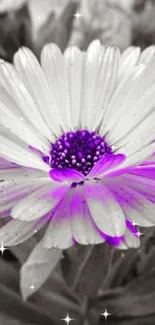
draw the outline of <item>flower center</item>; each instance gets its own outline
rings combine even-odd
[[[112,149],[106,142],[104,137],[102,137],[95,132],[90,132],[86,130],[81,130],[74,132],[69,132],[64,134],[53,144],[51,144],[50,158],[48,157],[43,157],[43,160],[47,163],[53,168],[61,169],[66,168],[71,168],[83,173],[85,175],[87,175],[95,164],[100,158],[106,154],[112,153]]]

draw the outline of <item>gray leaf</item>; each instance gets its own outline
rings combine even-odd
[[[40,242],[34,249],[30,255],[28,259],[23,265],[20,272],[21,276],[20,285],[23,298],[25,300],[42,286],[45,281],[46,281],[50,274],[54,269],[56,265],[60,259],[62,255],[62,251],[55,248],[48,250],[43,247],[42,242]]]

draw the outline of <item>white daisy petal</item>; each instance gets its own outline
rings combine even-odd
[[[0,200],[1,206],[7,204],[8,204],[8,199],[9,201],[10,202],[18,199],[19,200],[23,198],[26,194],[30,194],[31,193],[37,189],[45,185],[49,184],[49,180],[46,176],[46,178],[36,178],[34,177],[27,179],[23,177],[23,179],[20,175],[20,177],[13,179],[11,178],[6,181],[6,180],[1,182],[0,185],[0,189],[1,193]]]
[[[24,85],[19,75],[15,69],[14,66],[8,63],[4,62],[1,61],[0,68],[0,83],[2,86],[11,95],[18,110],[21,118],[26,118],[33,125],[46,137],[51,141],[53,141],[54,137],[52,132],[51,132],[41,116],[41,115],[35,102],[30,95],[30,94]]]
[[[154,104],[154,86],[153,84],[155,80],[154,74],[155,66],[155,61],[152,61],[138,78],[133,79],[132,76],[121,83],[117,88],[112,98],[107,111],[107,115],[106,113],[100,130],[105,133],[104,134],[108,131],[107,139],[112,145],[120,139],[131,130],[134,126],[138,125],[140,121],[149,114],[152,109],[152,105]],[[141,111],[141,114],[138,113]],[[124,125],[126,126],[124,129]]]
[[[11,246],[17,245],[25,241],[34,235],[36,231],[39,231],[41,227],[43,227],[46,221],[47,220],[43,220],[42,222],[36,224],[36,222],[26,222],[18,220],[14,220],[12,219],[3,226],[1,227],[0,232],[0,242],[3,242],[4,246],[10,247]]]
[[[86,245],[89,244],[96,244],[104,242],[105,240],[99,233],[99,231],[96,226],[89,211],[88,206],[86,202],[84,190],[84,186],[80,186],[76,187],[71,205],[72,228],[73,239],[74,238],[78,243]]]
[[[140,245],[140,239],[136,236],[133,234],[132,233],[129,229],[126,229],[124,236],[125,240],[125,244],[130,248],[138,248]]]
[[[35,191],[35,192],[19,202],[12,210],[11,214],[12,218],[21,220],[29,221],[33,220],[38,219],[45,215],[49,212],[55,207],[59,200],[57,198],[51,199],[53,198],[41,198],[42,194],[43,195],[50,190],[48,189],[54,190],[53,189],[58,187],[57,183],[53,184],[51,183],[50,185],[46,185],[41,187],[42,188]]]
[[[55,108],[53,106],[54,114],[56,114],[56,118],[53,120],[59,122],[62,127],[64,131],[68,131],[71,127],[70,103],[69,94],[69,88],[66,71],[65,70],[64,60],[61,52],[59,48],[54,44],[49,44],[44,47],[42,52],[41,55],[41,64],[47,80]],[[58,134],[60,134],[60,125],[59,127]]]
[[[114,237],[119,237],[123,235],[126,227],[124,214],[120,206],[116,200],[115,199],[112,193],[108,189],[108,188],[101,183],[101,181],[98,183],[94,181],[95,182],[87,183],[85,185],[85,194],[88,205],[94,221],[100,230],[107,235]]]
[[[99,123],[103,117],[106,113],[108,105],[115,90],[117,83],[119,65],[120,53],[118,49],[110,47],[112,48],[110,48],[105,49],[104,57],[102,52],[102,61],[101,70],[98,77],[98,82],[96,86],[96,99],[94,107],[94,111],[95,113],[92,117],[93,125],[93,129],[98,129]]]
[[[150,158],[155,151],[155,143],[152,143],[147,146],[143,148],[140,149],[134,153],[130,156],[126,158],[125,162],[122,163],[121,167],[122,169],[128,167],[132,166],[136,165],[135,166],[141,163],[149,158]],[[116,154],[118,152],[120,152],[120,150],[116,150]]]
[[[118,76],[119,82],[124,79],[128,77],[134,72],[140,56],[140,48],[138,47],[129,47],[123,52],[120,58],[120,62],[119,77]],[[130,70],[129,68],[130,65]]]
[[[80,121],[81,104],[82,96],[82,90],[83,92],[82,85],[83,69],[84,55],[78,48],[74,47],[70,47],[65,51],[64,56],[66,73],[68,78],[69,95],[70,103],[70,108],[71,122],[72,130],[76,130],[78,128]]]
[[[16,141],[16,143],[10,139],[2,135],[0,135],[0,156],[5,159],[9,161],[20,165],[23,166],[39,169],[45,171],[49,171],[49,166],[43,162],[41,158],[28,149],[26,145],[23,143],[21,146],[21,142]]]
[[[154,111],[145,119],[133,130],[126,135],[123,139],[116,143],[115,142],[115,146],[120,149],[118,149],[116,150],[128,156],[129,156],[133,154],[141,149],[146,147],[148,145],[154,140],[155,128],[155,111]],[[146,135],[146,134],[148,134],[147,138]]]
[[[80,117],[81,127],[84,128],[90,128],[92,121],[92,114],[94,114],[95,97],[96,91],[97,79],[101,62],[99,59],[100,54],[102,50],[102,49],[101,45],[99,41],[93,41],[89,46],[87,52],[85,56],[83,71],[83,81],[82,79],[83,85],[81,103],[81,112]]]
[[[30,123],[25,119],[21,117],[21,113],[19,112],[16,104],[14,100],[8,92],[4,89],[0,87],[0,108],[1,112],[0,119],[0,124],[1,124],[8,129],[8,133],[10,131],[18,137],[29,145],[30,145],[38,149],[47,154],[49,152],[50,148],[50,144],[47,139],[46,139],[41,135],[39,131],[34,128],[31,123]]]
[[[51,94],[48,86],[47,81],[41,68],[38,61],[34,55],[30,50],[26,48],[22,48],[15,54],[14,59],[15,66],[25,86],[29,92],[38,108],[42,116],[47,124],[49,129],[50,129],[58,136],[60,133],[59,121],[57,113],[57,109],[53,103]],[[57,119],[55,118],[57,115]]]
[[[43,171],[36,170],[32,170],[24,168],[16,168],[4,169],[0,168],[0,178],[1,180],[5,179],[5,181],[10,180],[8,179],[13,179],[21,177],[27,179],[32,177],[33,178],[43,177],[47,177],[47,173]]]
[[[145,227],[153,226],[155,223],[155,217],[154,204],[147,200],[142,194],[138,193],[138,187],[137,190],[131,188],[130,182],[124,177],[123,176],[121,184],[113,183],[107,186],[109,187],[116,199],[119,203],[122,209],[127,220],[131,221],[131,222],[135,221],[137,225]],[[127,185],[123,184],[124,182],[129,185]],[[133,180],[134,182],[134,177]]]
[[[48,249],[53,248],[51,247],[56,247],[60,249],[66,249],[72,246],[73,244],[71,226],[71,207],[70,207],[72,196],[72,190],[69,190],[62,200],[58,205],[53,213],[53,215],[50,220],[48,228],[44,236],[43,241],[43,245]]]

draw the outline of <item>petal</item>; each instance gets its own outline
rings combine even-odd
[[[101,44],[97,41],[93,41],[90,45],[87,52],[85,62],[83,80],[83,91],[82,108],[81,115],[82,123],[82,127],[86,127],[95,130],[98,126],[107,108],[109,102],[114,91],[116,85],[118,68],[119,60],[119,50],[108,46],[107,50],[99,45]]]
[[[108,108],[107,113],[104,118],[101,128],[104,131],[104,135],[108,131],[107,139],[112,145],[118,141],[122,138],[130,131],[143,121],[144,117],[148,116],[153,109],[152,108],[154,104],[154,84],[155,80],[154,75],[155,64],[154,59],[135,80],[132,76],[129,78],[124,80],[117,88],[112,98]]]
[[[60,130],[58,112],[57,108],[54,103],[47,81],[37,59],[33,53],[27,48],[23,48],[18,50],[14,57],[14,63],[17,70],[26,88],[32,97],[41,115],[47,124],[49,129],[52,130],[58,137],[60,134]]]
[[[1,61],[0,68],[0,83],[5,90],[9,93],[16,104],[20,113],[21,117],[28,119],[29,122],[33,125],[48,139],[52,141],[53,139],[53,135],[44,121],[38,109],[38,107],[28,91],[24,85],[19,75],[12,64],[10,64],[4,61],[3,64]]]
[[[69,91],[69,87],[67,78],[67,74],[65,70],[64,59],[62,54],[59,48],[54,44],[49,44],[44,47],[42,52],[41,55],[41,62],[42,68],[46,77],[50,91],[54,107],[53,106],[53,111],[56,116],[57,124],[59,121],[59,123],[62,127],[64,131],[66,131],[70,130],[71,126],[70,102]],[[49,118],[48,115],[47,118]],[[55,122],[55,117],[54,120]]]
[[[75,170],[67,168],[65,169],[54,169],[54,168],[50,170],[49,175],[52,179],[58,182],[65,182],[63,181],[71,182],[69,181],[78,182],[83,181],[85,178],[83,174]]]
[[[48,220],[42,220],[42,222],[36,224],[36,222],[26,222],[12,219],[4,225],[0,230],[0,242],[3,242],[4,246],[10,247],[11,246],[17,245],[25,241],[31,237],[38,231],[42,228],[47,221]]]
[[[148,145],[154,140],[154,136],[155,124],[153,121],[155,120],[155,111],[151,113],[150,114],[150,115],[145,118],[139,125],[125,136],[120,141],[115,143],[115,145],[117,148],[117,152],[120,152],[125,154],[128,156],[132,155],[133,154],[141,149],[145,148]]]
[[[121,154],[113,155],[107,154],[98,161],[94,166],[88,175],[88,177],[96,177],[98,176],[103,177],[103,176],[111,174],[115,169],[117,167],[122,164],[125,160],[126,158],[125,156]]]
[[[140,48],[138,47],[128,47],[122,54],[120,60],[119,78],[119,82],[120,82],[124,79],[128,77],[134,72],[140,56]],[[130,65],[130,70],[129,68]]]
[[[21,274],[20,284],[22,295],[24,300],[26,300],[29,296],[40,288],[47,279],[56,266],[62,255],[62,251],[54,248],[49,250],[45,249],[41,241],[33,250],[28,259],[23,265],[21,269],[20,276]],[[33,291],[31,287],[31,286],[33,285]]]
[[[74,191],[73,199],[71,205],[71,215],[72,219],[71,224],[73,237],[76,241],[77,242],[84,245],[101,243],[105,241],[103,237],[100,235],[99,231],[96,226],[96,225],[93,220],[87,205],[85,197],[84,188],[83,186],[77,186]]]
[[[64,56],[64,61],[68,82],[69,90],[70,106],[71,124],[72,130],[76,130],[80,125],[80,117],[81,107],[82,87],[83,67],[84,59],[85,55],[78,48],[74,47],[70,47],[65,51]]]
[[[24,166],[38,169],[42,170],[47,171],[49,170],[49,166],[43,162],[41,158],[37,156],[34,152],[30,151],[25,144],[12,137],[12,140],[11,138],[7,138],[3,135],[0,135],[0,156],[5,159],[16,164]]]
[[[136,224],[145,227],[147,227],[155,225],[155,216],[154,205],[146,199],[143,195],[139,193],[135,190],[130,187],[130,183],[128,181],[128,186],[124,184],[125,177],[123,175],[122,181],[120,184],[115,182],[115,183],[108,184],[108,187],[111,191],[115,197],[124,212],[125,218],[132,222],[136,222]]]
[[[23,178],[19,176],[19,177],[14,179],[12,178],[11,178],[6,181],[2,181],[0,184],[1,197],[0,198],[0,204],[1,204],[0,209],[0,211],[4,204],[5,205],[6,205],[14,203],[14,201],[19,200],[40,188],[46,185],[47,186],[50,182],[49,178],[32,178]]]
[[[138,248],[140,245],[140,239],[133,234],[130,230],[126,229],[126,231],[124,235],[125,243],[129,248]]]
[[[99,229],[104,233],[109,236],[116,237],[114,236],[119,237],[123,235],[126,227],[124,214],[119,204],[118,203],[110,190],[100,182],[98,182],[98,183],[94,181],[95,182],[87,183],[85,185],[85,193],[87,202],[94,221]]]
[[[43,239],[43,246],[49,249],[53,247],[56,247],[60,249],[66,249],[72,246],[73,244],[71,226],[71,203],[73,192],[71,188],[65,195],[61,202],[57,205],[50,220],[48,228]]]
[[[50,148],[50,144],[48,140],[25,118],[22,116],[17,104],[10,94],[3,88],[0,85],[0,108],[1,112],[0,119],[0,123],[6,128],[8,133],[11,132],[29,145],[31,145],[35,147],[43,152],[47,154],[49,152]]]
[[[126,160],[122,163],[121,168],[124,169],[129,167],[133,167],[134,166],[139,165],[149,158],[151,157],[154,152],[155,148],[155,143],[152,143],[147,146],[143,148],[142,148],[135,152],[130,156],[126,157]],[[117,153],[117,150],[114,152]],[[118,151],[119,153],[119,150]]]
[[[51,184],[47,186],[48,185],[43,186],[42,188],[37,190],[32,194],[28,196],[24,199],[19,202],[12,210],[11,214],[12,218],[22,220],[29,221],[33,220],[38,219],[45,215],[54,208],[59,201],[59,199],[50,197],[51,198],[42,199],[41,196],[45,193],[49,191],[49,189],[55,189],[55,187],[59,187],[57,183],[53,184],[51,182]]]
[[[155,203],[155,180],[150,178],[143,177],[138,175],[126,174],[127,175],[123,175],[123,183],[130,187],[134,189],[141,194],[151,202]]]

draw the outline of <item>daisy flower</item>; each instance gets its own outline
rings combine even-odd
[[[61,249],[67,249],[77,242],[84,245],[101,243],[105,241],[120,248],[137,247],[141,233],[137,226],[149,227],[155,225],[155,159],[151,158],[155,150],[154,136],[155,132],[155,48],[151,47],[142,52],[137,48],[129,48],[121,55],[118,48],[101,46],[100,41],[93,41],[86,52],[82,52],[76,47],[67,48],[63,55],[59,48],[54,44],[45,45],[41,55],[41,66],[32,52],[26,48],[19,49],[14,58],[14,66],[1,60],[0,69],[0,175],[1,181],[0,186],[0,218],[10,215],[9,219],[0,230],[0,240],[6,246],[16,245],[28,239],[42,227],[46,224],[47,228],[42,241],[44,249],[56,248]]]

